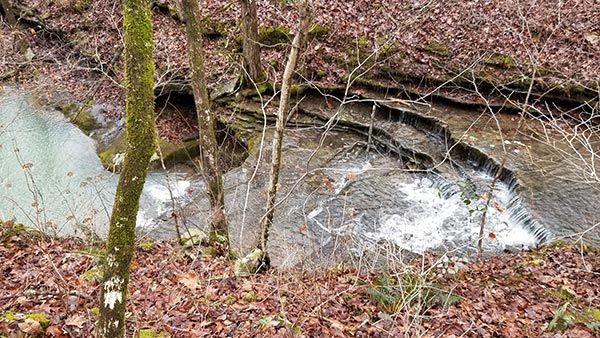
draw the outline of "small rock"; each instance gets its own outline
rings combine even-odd
[[[200,229],[196,228],[192,228],[185,231],[182,235],[181,242],[183,247],[189,247],[207,242],[209,237],[207,233]]]
[[[27,62],[31,62],[35,56],[35,55],[30,47],[28,47],[24,55],[25,59]]]
[[[585,40],[593,46],[597,46],[600,41],[600,35],[596,32],[592,32],[585,34]]]
[[[262,250],[256,249],[241,259],[236,260],[234,267],[234,272],[236,276],[245,276],[253,274],[257,271],[259,267],[260,259],[262,258],[263,254]]]

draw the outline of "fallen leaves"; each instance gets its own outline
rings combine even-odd
[[[414,313],[403,311],[390,315],[367,295],[367,285],[376,285],[378,276],[350,269],[309,273],[301,270],[278,271],[241,278],[233,276],[232,262],[195,255],[186,255],[173,242],[158,242],[155,246],[137,252],[135,257],[138,267],[131,273],[128,328],[150,327],[173,337],[320,337],[381,337],[410,335],[419,331],[426,336],[463,337],[499,336],[506,337],[553,337],[557,332],[547,332],[547,327],[562,307],[564,315],[597,313],[600,308],[600,279],[585,266],[600,266],[600,254],[596,251],[574,246],[551,246],[532,253],[520,253],[492,258],[468,265],[460,274],[443,276],[435,282],[441,288],[461,297],[462,301],[448,305],[432,304],[426,308],[424,315],[418,322],[413,320]],[[85,249],[84,243],[76,240],[26,240],[27,234],[18,234],[0,244],[0,272],[4,278],[0,284],[0,319],[0,332],[6,332],[8,336],[44,334],[48,337],[91,337],[97,316],[98,282],[79,278],[98,261],[92,255],[72,254]],[[583,322],[571,321],[563,335],[567,337],[591,337],[598,332]],[[51,321],[46,328],[33,318],[22,316],[8,321],[2,316],[8,312],[26,314],[42,313]],[[357,283],[357,275],[365,284]],[[43,251],[45,259],[38,259]]]
[[[28,318],[24,318],[26,319],[22,322],[17,324],[19,329],[24,333],[29,335],[36,336],[42,334],[44,331],[41,325],[38,321]]]
[[[322,181],[323,185],[326,189],[330,191],[334,191],[335,189],[335,185],[334,187],[335,180],[331,178],[328,176],[323,176]]]
[[[81,314],[76,314],[66,319],[65,324],[67,326],[74,326],[79,328],[83,328],[85,323],[89,321],[87,317]]]
[[[201,287],[200,281],[198,277],[193,271],[189,271],[181,274],[178,276],[179,280],[180,283],[184,285],[188,288],[193,291]]]

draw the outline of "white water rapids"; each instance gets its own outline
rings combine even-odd
[[[324,201],[308,214],[308,219],[326,232],[335,235],[353,228],[356,236],[360,239],[357,251],[369,250],[383,240],[388,241],[409,252],[421,253],[430,248],[436,248],[445,252],[454,250],[466,254],[472,254],[476,248],[484,212],[486,208],[483,239],[486,252],[501,252],[507,248],[518,249],[532,247],[539,243],[537,237],[524,223],[521,215],[522,207],[515,202],[516,197],[507,185],[499,181],[495,182],[493,191],[489,191],[494,177],[481,173],[475,174],[477,186],[488,187],[480,191],[472,191],[465,185],[443,183],[432,176],[391,169],[395,166],[390,159],[376,156],[368,160],[344,160],[332,170],[326,172],[335,184],[335,190],[330,198]],[[388,198],[376,197],[370,192],[374,189],[385,190]],[[344,209],[342,216],[337,215],[334,210]],[[490,204],[486,204],[486,198],[491,195]]]

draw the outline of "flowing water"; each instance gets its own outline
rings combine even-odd
[[[486,131],[489,126],[467,112],[431,110],[422,115],[389,106],[380,108],[370,119],[372,102],[332,107],[320,97],[309,98],[299,106],[305,114],[298,114],[289,123],[296,128],[286,131],[278,205],[269,244],[273,264],[281,266],[299,264],[309,258],[327,258],[333,255],[361,257],[388,242],[405,251],[420,253],[429,248],[465,255],[475,252],[483,217],[483,243],[486,254],[534,246],[566,233],[570,234],[590,228],[587,218],[594,224],[596,208],[589,204],[591,196],[597,196],[597,190],[588,184],[575,191],[567,190],[573,184],[543,175],[536,171],[551,150],[522,138],[508,140]],[[95,142],[65,119],[61,113],[38,106],[24,92],[8,89],[0,94],[0,219],[16,218],[20,222],[64,235],[90,231],[105,235],[118,177],[103,169],[95,152]],[[138,216],[138,229],[154,238],[174,238],[174,225],[204,228],[209,208],[202,190],[202,179],[181,174],[149,173]],[[232,243],[242,253],[254,248],[258,239],[258,225],[264,212],[266,185],[269,171],[271,130],[253,140],[254,146],[245,162],[225,175],[226,205]],[[504,168],[495,180],[501,161],[491,156],[500,148],[507,154]],[[552,165],[542,166],[547,172],[567,167],[553,159]],[[540,156],[540,161],[525,161],[533,156]],[[468,135],[462,128],[468,128],[477,132]],[[598,236],[595,230],[590,236],[593,242]],[[462,135],[458,144],[452,135]],[[439,122],[454,120],[451,125]]]
[[[487,252],[501,252],[508,248],[520,248],[533,246],[540,242],[539,238],[514,215],[514,206],[506,210],[515,194],[504,182],[493,182],[493,177],[483,173],[477,173],[474,177],[476,184],[470,185],[463,181],[448,183],[438,176],[409,172],[400,169],[401,165],[388,157],[371,155],[368,160],[357,162],[360,157],[353,157],[333,164],[334,168],[325,170],[327,177],[336,182],[331,196],[308,214],[308,219],[328,233],[342,232],[349,226],[355,227],[361,243],[354,248],[358,251],[369,250],[383,240],[391,241],[401,248],[412,252],[421,253],[430,248],[438,248],[444,251],[476,252],[483,212],[487,209],[484,224],[484,246]],[[489,207],[483,197],[491,194]],[[353,164],[355,168],[347,168]]]
[[[118,177],[103,168],[95,151],[95,142],[70,123],[60,112],[37,106],[33,99],[22,92],[14,89],[5,89],[0,96],[0,219],[12,219],[48,232],[63,235],[96,233],[102,235],[106,232]],[[190,197],[186,192],[192,183],[177,174],[151,173],[147,178],[137,222],[140,227],[148,226],[153,219],[162,214],[170,207],[172,198],[183,200]]]

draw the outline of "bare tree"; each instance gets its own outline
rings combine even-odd
[[[266,79],[266,75],[261,64],[260,53],[260,45],[258,41],[258,30],[257,9],[256,0],[240,0],[241,8],[242,27],[243,37],[243,50],[244,64],[247,70],[250,79],[255,82],[261,82]]]
[[[201,28],[201,12],[198,0],[181,0],[182,13],[185,21],[191,76],[198,122],[201,172],[206,183],[206,189],[210,202],[211,212],[209,220],[211,229],[209,237],[210,242],[219,242],[227,245],[229,244],[227,223],[224,210],[224,195],[222,177],[219,165],[218,147],[215,128],[216,116],[211,106],[205,78],[203,44]]]
[[[126,117],[127,147],[115,197],[106,247],[106,262],[100,298],[100,309],[98,327],[98,336],[105,338],[118,338],[124,336],[126,303],[131,260],[134,252],[136,218],[139,206],[139,200],[146,177],[149,161],[155,150],[154,98],[153,90],[154,82],[153,39],[150,0],[123,0],[123,11],[126,99]]]
[[[260,241],[259,245],[263,255],[262,260],[264,264],[268,265],[269,259],[267,252],[267,244],[269,232],[273,220],[281,163],[281,155],[283,136],[288,115],[289,115],[290,103],[291,86],[301,47],[308,32],[311,20],[310,5],[309,0],[300,0],[297,5],[299,9],[300,19],[292,44],[289,56],[284,72],[280,96],[280,101],[278,110],[272,149],[271,173],[269,182],[267,198],[266,213],[261,221],[260,232]]]

